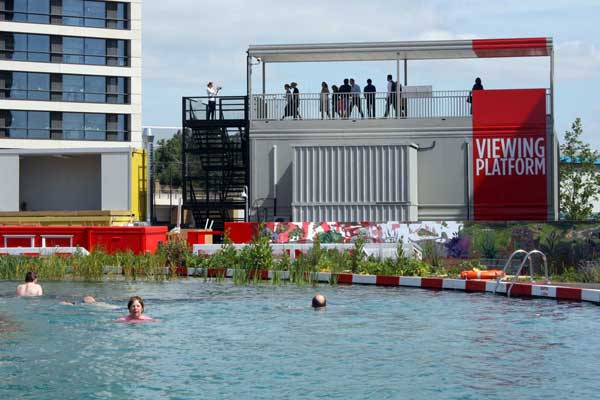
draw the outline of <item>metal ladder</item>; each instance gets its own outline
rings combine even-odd
[[[548,270],[547,259],[544,253],[538,250],[532,250],[528,252],[522,249],[520,249],[515,251],[511,254],[504,267],[502,276],[498,278],[493,293],[496,294],[497,289],[499,286],[503,276],[506,276],[506,272],[512,260],[516,255],[521,254],[526,254],[522,261],[515,275],[514,276],[510,285],[506,292],[509,298],[513,287],[521,272],[526,262],[529,261],[530,279],[532,283],[535,283],[533,271],[532,255],[539,254],[542,258],[544,265],[544,271],[546,280],[545,284],[549,284],[550,282],[548,274]]]

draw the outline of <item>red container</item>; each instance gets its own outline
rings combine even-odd
[[[89,237],[90,250],[101,247],[104,251],[110,254],[120,251],[132,250],[135,254],[155,253],[160,242],[163,246],[166,242],[166,235],[168,228],[165,226],[153,226],[151,227],[92,227],[89,232],[90,238]]]
[[[224,227],[224,232],[229,235],[229,237],[235,244],[249,243],[258,236],[259,228],[259,223],[249,222],[225,222]]]
[[[0,226],[0,247],[4,247],[6,241],[6,247],[30,247],[32,236],[34,240],[34,247],[41,247],[44,238],[46,247],[68,247],[72,241],[72,246],[80,246],[90,251],[96,248],[101,247],[110,254],[118,250],[125,251],[129,249],[138,254],[149,252],[153,253],[157,250],[159,242],[166,243],[167,226],[145,227],[105,227],[83,226]],[[17,235],[25,235],[31,237],[14,237]]]

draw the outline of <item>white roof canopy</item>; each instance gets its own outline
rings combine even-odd
[[[304,44],[274,45],[249,45],[248,55],[268,63],[285,62],[320,62],[353,61],[404,60],[451,59],[469,58],[549,56],[552,52],[552,38],[513,38],[506,39],[455,40],[437,41],[372,42],[348,43]]]

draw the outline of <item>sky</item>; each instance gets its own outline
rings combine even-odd
[[[206,96],[206,82],[213,81],[223,88],[221,95],[243,95],[246,91],[246,52],[250,44],[274,44],[462,39],[525,37],[553,37],[555,53],[555,130],[560,139],[577,116],[583,120],[584,140],[600,151],[600,0],[477,0],[408,0],[305,0],[301,1],[269,0],[168,0],[145,0],[143,7],[143,125],[148,126],[164,126],[175,127],[181,125],[181,97],[186,96]],[[480,76],[486,89],[549,87],[549,58],[413,61],[408,64],[408,85],[432,85],[434,90],[469,90],[476,76]],[[267,64],[266,93],[281,93],[284,82],[297,81],[303,93],[318,93],[322,81],[337,85],[345,78],[354,78],[362,85],[370,77],[378,90],[385,91],[385,76],[396,71],[395,62]],[[260,70],[256,67],[252,86],[259,87]]]

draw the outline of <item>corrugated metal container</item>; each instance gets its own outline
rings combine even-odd
[[[354,145],[352,146],[294,146],[293,179],[293,200],[292,204],[293,220],[298,221],[417,221],[417,154],[416,147],[412,145]]]

